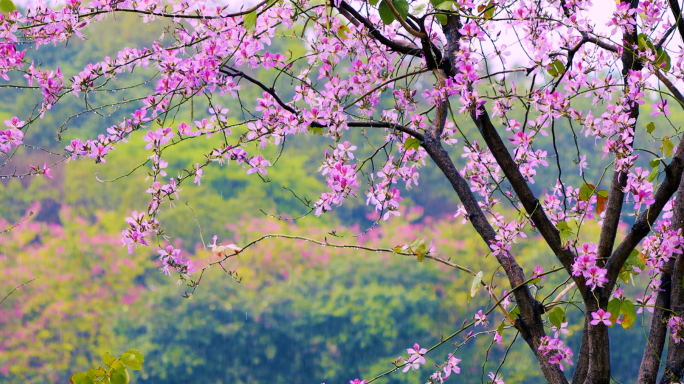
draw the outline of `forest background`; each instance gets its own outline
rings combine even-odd
[[[427,348],[453,332],[487,302],[488,296],[481,291],[468,302],[472,277],[437,264],[396,255],[331,249],[302,241],[269,239],[225,266],[238,271],[241,283],[217,269],[209,271],[202,285],[191,298],[182,298],[186,289],[160,273],[151,249],[142,249],[130,256],[121,245],[122,217],[145,204],[147,167],[135,162],[143,158],[142,145],[122,145],[101,164],[86,160],[57,165],[51,175],[0,181],[0,231],[20,221],[21,225],[0,235],[0,298],[27,280],[36,279],[7,298],[0,308],[0,380],[4,383],[64,383],[72,373],[97,365],[104,351],[117,354],[134,347],[146,354],[145,370],[134,373],[134,383],[345,383],[357,377],[368,378],[391,368],[391,362],[416,343]],[[275,216],[296,217],[308,211],[299,198],[316,199],[326,184],[316,175],[322,142],[315,134],[286,144],[285,152],[263,180],[235,168],[209,172],[202,182],[211,188],[184,187],[183,198],[164,210],[165,230],[200,267],[212,258],[206,246],[212,236],[242,245],[267,233],[300,235],[314,239],[389,248],[421,238],[434,243],[442,257],[451,258],[476,270],[495,271],[497,264],[472,229],[453,217],[458,203],[452,189],[430,162],[421,171],[421,189],[401,191],[414,207],[357,239],[335,238],[330,231],[346,237],[367,229],[375,219],[362,196],[322,217],[308,216],[293,223]],[[87,64],[115,54],[125,46],[139,48],[162,30],[153,22],[142,27],[133,17],[119,17],[95,25],[86,44],[74,39],[66,46],[44,46],[26,56],[51,69],[58,64],[66,79],[77,74]],[[61,153],[71,137],[92,138],[130,112],[124,104],[78,115],[86,108],[84,98],[69,97],[28,131],[25,142]],[[513,361],[500,369],[508,384],[544,382],[530,349],[518,340],[510,351],[491,342],[491,335],[479,335],[464,345],[456,356],[462,358],[461,374],[450,379],[453,383],[487,382],[486,372],[494,371],[504,357]],[[611,338],[613,377],[621,383],[635,382],[645,340],[645,329]],[[0,121],[30,114],[40,96],[35,93],[0,87]],[[553,258],[541,238],[514,250],[526,271]],[[559,142],[559,161],[568,166],[577,160],[577,147],[590,156],[603,156],[591,141]],[[175,151],[170,169],[188,167],[210,147],[197,140]],[[54,160],[41,151],[24,147],[6,169]],[[141,92],[137,89],[100,94],[87,100],[90,106],[108,105]],[[381,380],[391,383],[422,383],[432,370],[428,369],[394,374]],[[138,71],[127,78],[131,85],[153,86],[146,81],[154,74]],[[658,150],[643,128],[636,136],[636,147]],[[538,175],[536,193],[555,183],[557,174]],[[651,120],[656,124],[676,124],[684,115],[675,108],[668,121],[660,116]],[[289,40],[274,40],[273,45],[288,44],[284,50],[302,54],[306,48]],[[569,343],[573,350],[579,350],[580,329],[570,328]],[[470,137],[479,137],[475,127],[464,119],[462,126]],[[582,185],[578,172],[563,176],[565,182]],[[244,99],[256,100],[258,90],[243,87]],[[243,113],[238,102],[225,98],[232,113]],[[639,328],[649,326],[647,310],[636,320]],[[253,76],[269,81],[276,73],[261,70]],[[593,169],[584,177],[598,181],[603,170]],[[434,356],[445,357],[453,348],[445,344]],[[266,148],[265,155],[276,158],[276,148]],[[542,285],[561,283],[551,275]],[[609,331],[615,336],[626,331],[617,326]],[[102,182],[126,175],[126,182]],[[505,342],[514,337],[514,331],[503,332]],[[139,131],[130,141],[143,142]],[[192,121],[191,112],[177,120]],[[564,122],[556,129],[571,130]],[[198,102],[193,108],[207,108]],[[372,151],[364,146],[359,153]]]

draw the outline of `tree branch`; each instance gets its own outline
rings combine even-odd
[[[679,145],[675,154],[670,164],[666,166],[665,171],[666,175],[665,179],[656,192],[654,197],[655,201],[646,211],[641,213],[632,227],[621,243],[614,251],[606,264],[608,282],[603,290],[603,296],[608,297],[616,282],[620,270],[632,251],[639,243],[650,231],[652,225],[660,214],[664,206],[678,188],[681,180],[682,172],[684,169],[684,145]]]

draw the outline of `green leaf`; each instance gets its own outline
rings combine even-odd
[[[369,4],[372,6],[375,6],[378,2],[380,0],[369,0]]]
[[[405,149],[409,150],[410,149],[418,150],[420,146],[420,140],[416,138],[412,137],[410,137],[405,140],[404,145]]]
[[[381,19],[385,25],[389,25],[390,24],[395,20],[395,16],[394,15],[391,11],[389,7],[386,3],[386,0],[383,0],[378,8],[379,14]]]
[[[142,353],[137,349],[130,349],[125,353],[128,353],[133,354],[140,363],[144,362],[144,357]]]
[[[504,329],[505,323],[505,318],[500,324],[497,329],[497,332],[500,334],[498,335],[502,335]]]
[[[93,384],[93,380],[84,372],[85,373],[77,373],[73,375],[72,375],[70,380],[71,384]]]
[[[556,77],[560,75],[561,77],[565,72],[565,64],[562,64],[564,63],[557,59],[547,66],[547,71],[551,76]]]
[[[117,360],[117,359],[109,354],[109,352],[107,352],[103,355],[102,359],[105,365],[110,366],[111,366],[112,363]]]
[[[573,232],[569,225],[564,221],[562,221],[558,223],[557,222],[556,226],[560,233],[561,240],[563,244],[567,243],[569,239],[573,234]]]
[[[605,190],[599,190],[595,192],[600,196],[607,199],[609,195],[609,192]]]
[[[311,127],[311,126],[307,129],[314,135],[318,134],[322,135],[326,134],[325,133],[324,127]]]
[[[528,283],[531,284],[536,284],[542,281],[542,278],[536,278],[532,280]]]
[[[122,355],[121,360],[124,364],[134,370],[138,370],[142,369],[142,364],[139,362],[134,354],[126,352]]]
[[[509,313],[513,319],[515,319],[520,316],[520,309],[516,306],[514,309],[509,312]]]
[[[549,321],[558,328],[560,328],[562,323],[566,322],[566,318],[565,313],[561,307],[560,306],[556,306],[548,313]]]
[[[647,178],[647,181],[652,182],[655,180],[658,175],[660,161],[658,160],[654,160],[650,162],[651,166],[653,167],[651,172]]]
[[[412,10],[411,14],[415,15],[419,15],[426,7],[426,4],[421,4],[417,6]]]
[[[484,10],[483,17],[486,19],[491,19],[493,16],[495,12],[496,8],[495,9],[495,4],[490,0],[490,2],[485,6],[480,6],[484,8],[481,10],[478,9],[481,13],[483,9]]]
[[[556,77],[558,76],[558,72],[557,72],[552,64],[551,64],[546,67],[547,71],[552,77]]]
[[[243,21],[245,29],[249,32],[253,32],[254,31],[256,27],[257,17],[257,11],[255,10],[245,15],[244,16]]]
[[[482,280],[483,274],[484,276],[483,271],[479,271],[475,276],[471,286],[470,293],[470,298],[473,298],[479,289]]]
[[[101,367],[100,367],[96,369],[90,369],[86,372],[89,378],[96,379],[106,376],[106,371]]]
[[[641,258],[640,253],[641,252],[635,249],[634,249],[626,261],[624,266],[623,267],[623,268],[627,268],[631,266],[634,266],[642,270],[645,269],[646,265],[645,261]]]
[[[674,146],[669,137],[665,137],[662,142],[660,149],[664,154],[668,157],[672,156]]]
[[[111,368],[114,370],[118,370],[125,369],[125,364],[120,360],[118,359],[111,364]]]
[[[650,134],[650,133],[654,132],[655,128],[655,126],[654,122],[650,122],[646,127],[646,132]]]
[[[649,164],[651,167],[656,168],[660,165],[661,161],[659,160],[660,159],[650,160]]]
[[[447,16],[443,14],[436,14],[435,17],[442,25],[446,25],[447,23]]]
[[[632,274],[628,271],[622,271],[618,273],[618,278],[626,283],[629,283],[629,279],[631,275]]]
[[[415,240],[414,241],[410,246],[410,248],[417,257],[417,261],[421,262],[425,259],[426,253],[426,248],[425,241],[421,238]]]
[[[337,35],[340,39],[345,40],[348,38],[346,34],[350,32],[350,30],[347,26],[343,25],[341,25],[338,30],[337,33]]]
[[[660,48],[659,48],[657,52],[657,56],[656,63],[658,68],[663,70],[667,72],[671,69],[671,59],[669,55],[664,49]]]
[[[615,298],[613,298],[608,304],[607,309],[607,313],[608,311],[611,315],[610,322],[611,320],[612,324],[610,327],[611,327],[615,325],[618,317],[619,317],[620,313],[620,309],[622,304],[622,300]]]
[[[111,379],[112,384],[128,384],[130,381],[130,377],[128,372],[126,368],[124,367],[124,368],[119,370],[115,370],[112,374]]]
[[[11,12],[16,11],[17,9],[14,3],[10,0],[0,0],[0,11],[7,15]]]
[[[409,5],[407,1],[408,0],[395,0],[391,2],[401,17],[405,20],[407,19],[409,12]]]
[[[624,329],[628,329],[632,327],[636,320],[636,312],[634,306],[632,302],[628,300],[624,300],[620,308],[620,312],[623,316],[624,314],[621,324]]]
[[[579,194],[579,199],[582,201],[588,201],[591,197],[593,193],[596,188],[595,186],[590,184],[585,183],[581,186]]]
[[[638,36],[637,42],[640,49],[644,50],[649,47],[648,46],[649,39],[647,35],[642,33],[641,32]]]

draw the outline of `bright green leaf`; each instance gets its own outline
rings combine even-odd
[[[111,366],[112,363],[117,360],[117,359],[109,354],[109,352],[107,352],[103,355],[102,359],[105,365],[106,364],[107,366]]]
[[[514,319],[520,316],[520,309],[517,307],[514,308],[514,309],[509,312],[509,313],[513,319]]]
[[[314,135],[318,134],[322,135],[326,134],[325,133],[324,127],[311,127],[311,126],[307,129]]]
[[[658,68],[663,70],[667,72],[671,69],[671,59],[669,55],[664,49],[660,48],[659,48],[657,52],[657,55],[656,64]]]
[[[144,357],[142,353],[137,349],[130,349],[125,353],[128,353],[133,354],[140,363],[144,362]]]
[[[565,313],[561,307],[560,306],[556,306],[548,313],[549,321],[558,328],[560,328],[562,323],[566,322],[566,318]]]
[[[528,283],[531,284],[536,284],[542,281],[542,278],[536,278],[532,280]]]
[[[142,364],[139,362],[134,354],[126,352],[122,355],[121,360],[124,364],[132,369],[137,370],[143,369],[142,368]]]
[[[375,6],[378,2],[380,0],[369,0],[369,4],[372,6]]]
[[[14,3],[10,0],[0,0],[0,11],[7,15],[11,12],[16,11],[17,9]]]
[[[556,224],[556,226],[559,231],[560,236],[563,244],[567,243],[570,237],[573,233],[573,231],[570,227],[567,222],[563,221],[560,222]]]
[[[128,372],[126,368],[124,367],[125,368],[113,371],[111,379],[112,384],[128,384],[130,381],[130,377]]]
[[[636,320],[636,312],[634,306],[632,302],[628,300],[624,300],[620,308],[620,314],[624,315],[621,324],[624,329],[628,329],[632,327]]]
[[[660,149],[664,154],[668,157],[672,156],[674,146],[669,137],[665,137],[662,142]]]
[[[389,25],[390,24],[395,20],[395,16],[394,15],[391,11],[389,7],[386,3],[386,0],[383,0],[380,4],[378,8],[378,11],[381,19],[385,25]]]
[[[415,7],[414,7],[411,13],[414,15],[418,15],[426,8],[426,4],[421,4]]]
[[[504,328],[505,324],[505,320],[502,320],[502,321],[499,326],[498,325],[497,332],[500,334],[498,335],[502,335]]]
[[[565,72],[565,64],[563,64],[560,60],[556,59],[552,64],[552,65],[557,73],[558,75],[562,76]]]
[[[494,3],[490,0],[490,1],[485,10],[483,15],[485,19],[491,19],[494,15],[496,8]]]
[[[250,32],[254,31],[256,28],[257,18],[257,14],[256,10],[253,11],[245,15],[243,21],[245,29]]]
[[[479,289],[482,279],[483,275],[484,275],[483,271],[479,271],[475,276],[471,286],[470,293],[470,297],[473,298]]]
[[[650,133],[654,132],[655,128],[655,126],[654,122],[650,122],[646,127],[646,132],[650,134]]]
[[[410,149],[418,150],[420,146],[420,140],[416,138],[412,137],[410,137],[405,140],[404,145],[405,149],[409,150]]]
[[[407,19],[409,12],[409,5],[407,1],[408,0],[393,0],[392,3],[395,8],[401,17],[405,20]]]
[[[348,38],[346,34],[350,32],[350,30],[347,26],[343,25],[341,25],[338,30],[337,33],[337,35],[340,39],[345,40]]]
[[[85,373],[79,373],[72,375],[70,380],[71,384],[93,384],[93,380],[84,372]]]
[[[600,196],[607,199],[609,195],[608,191],[604,190],[599,190],[595,192]]]
[[[615,298],[614,298],[609,301],[607,308],[607,313],[608,311],[611,315],[610,321],[612,322],[612,323],[611,327],[615,325],[618,317],[619,317],[620,313],[620,309],[622,304],[622,300]]]
[[[579,195],[579,199],[582,201],[588,201],[591,197],[593,193],[596,188],[594,185],[584,183],[581,187],[580,190]]]
[[[111,366],[112,369],[117,370],[125,369],[125,364],[120,360],[118,359],[112,363]]]
[[[654,168],[658,167],[660,164],[660,160],[658,159],[654,159],[656,160],[651,160],[649,163],[650,166]]]

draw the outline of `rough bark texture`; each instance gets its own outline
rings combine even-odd
[[[680,382],[684,374],[684,343],[674,343],[670,340],[667,357],[665,371],[660,383],[664,384],[674,382]],[[670,306],[673,311],[680,316],[684,315],[684,289],[682,286],[682,280],[684,277],[684,256],[679,254],[676,259],[672,273],[670,288]],[[684,228],[684,183],[680,183],[677,194],[676,204],[674,208],[673,223],[673,228]],[[666,329],[662,329],[662,344],[665,342]],[[662,328],[665,328],[665,324],[660,322]],[[649,334],[649,341],[653,342],[652,338]],[[651,369],[657,370],[657,366]],[[665,314],[660,317],[666,317]],[[654,324],[656,318],[654,315]],[[679,146],[684,147],[684,145]]]
[[[665,267],[668,271],[662,274],[660,281],[660,290],[657,295],[653,316],[650,327],[647,341],[641,363],[638,379],[638,384],[655,384],[657,379],[662,354],[667,334],[666,322],[669,314],[665,309],[670,309],[671,281],[671,273],[675,260],[673,257]],[[678,196],[683,192],[682,186],[680,185]]]

